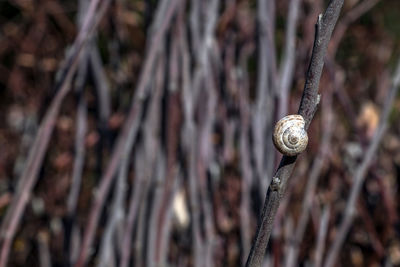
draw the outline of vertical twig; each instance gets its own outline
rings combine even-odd
[[[160,118],[161,112],[160,108],[161,104],[161,99],[164,87],[164,62],[163,57],[159,57],[156,72],[156,78],[153,87],[154,87],[149,106],[149,110],[145,122],[143,123],[144,139],[144,152],[140,146],[135,156],[135,179],[132,185],[133,188],[131,194],[129,205],[129,209],[124,228],[126,231],[123,238],[121,250],[121,267],[128,267],[131,251],[131,243],[134,224],[139,212],[140,203],[146,200],[149,185],[153,176],[153,170],[157,160],[156,156],[159,151],[159,138]]]
[[[240,116],[240,158],[240,166],[242,174],[241,193],[241,204],[240,209],[241,221],[240,225],[241,229],[241,236],[243,248],[243,255],[247,255],[250,251],[251,235],[250,229],[251,215],[251,209],[250,188],[252,184],[253,171],[251,166],[249,146],[250,147],[249,139],[250,131],[250,120],[249,89],[247,69],[247,60],[250,53],[250,47],[244,47],[240,59],[240,68],[238,72],[238,77]],[[243,261],[245,261],[245,257],[243,256]]]
[[[70,190],[67,201],[67,215],[65,227],[65,235],[66,235],[64,243],[65,260],[71,264],[73,262],[72,255],[71,239],[75,225],[75,217],[77,204],[78,202],[84,164],[85,152],[85,137],[87,129],[87,107],[84,95],[84,87],[86,83],[88,68],[88,52],[90,48],[84,50],[81,58],[77,75],[75,82],[76,92],[79,98],[78,105],[75,140],[75,157],[73,165],[72,177],[71,181]],[[88,8],[89,2],[85,0],[80,0],[78,3],[78,12],[77,23],[81,26]],[[89,41],[89,45],[93,47],[94,43]]]
[[[333,29],[339,16],[340,11],[343,4],[343,0],[331,0],[324,14],[319,16],[316,25],[316,33],[311,61],[308,71],[302,99],[300,104],[299,113],[305,120],[307,129],[316,111],[319,102],[318,87],[324,63],[324,58]],[[286,189],[287,183],[295,165],[296,157],[288,157],[284,156],[273,179],[274,186],[269,188],[266,197],[256,236],[253,243],[246,265],[249,267],[261,266],[272,229],[273,223],[277,209]]]
[[[201,238],[200,225],[200,209],[198,183],[195,170],[196,156],[195,141],[197,138],[197,134],[196,125],[194,121],[194,94],[194,90],[191,85],[195,82],[190,73],[191,59],[189,53],[189,49],[185,32],[182,12],[184,11],[182,9],[178,18],[179,20],[179,42],[181,54],[182,89],[182,95],[183,113],[184,117],[182,134],[183,140],[183,149],[187,159],[186,162],[188,178],[188,187],[189,203],[191,214],[191,221],[192,225],[191,230],[193,248],[192,249],[194,265],[196,267],[201,266],[202,259],[201,256],[201,252],[203,249],[203,242]],[[197,19],[198,6],[199,1],[193,0],[191,5],[190,20],[192,39],[199,38],[196,31],[198,22]]]
[[[305,231],[310,215],[310,211],[314,197],[315,192],[322,168],[329,153],[331,144],[330,140],[332,135],[332,130],[334,122],[332,112],[332,89],[330,89],[325,95],[323,103],[321,125],[320,127],[324,133],[321,140],[320,150],[312,166],[304,194],[300,216],[294,235],[290,243],[285,266],[288,267],[296,266],[299,251],[299,247],[304,236]],[[335,83],[335,78],[330,82]]]
[[[178,81],[178,62],[177,53],[178,45],[175,32],[173,35],[171,42],[171,49],[169,52],[169,69],[164,71],[169,73],[168,78],[167,116],[166,121],[166,155],[167,167],[164,188],[162,193],[159,211],[157,218],[157,226],[154,230],[158,236],[158,240],[155,247],[150,250],[153,253],[155,265],[167,265],[162,256],[166,250],[167,241],[170,222],[172,206],[173,192],[174,184],[176,184],[177,174],[177,155],[179,135],[176,134],[176,130],[180,128],[180,115],[181,113],[179,100]]]
[[[268,51],[271,43],[268,38],[272,36],[272,34],[267,32],[271,30],[269,27],[269,23],[271,19],[268,15],[268,3],[273,1],[259,0],[257,9],[258,31],[258,53],[259,53],[256,90],[257,99],[254,105],[252,123],[253,143],[253,147],[256,175],[257,180],[260,187],[261,199],[263,199],[265,191],[266,183],[271,179],[265,178],[267,174],[264,173],[264,166],[265,132],[267,123],[272,120],[273,108],[274,101],[272,96],[273,94],[268,82],[270,77],[271,71],[269,70],[271,53]]]
[[[186,147],[190,153],[188,162],[189,168],[189,187],[193,226],[193,236],[194,240],[200,240],[200,209],[203,208],[205,231],[205,242],[194,242],[195,266],[199,266],[203,263],[207,266],[211,267],[214,237],[212,206],[209,200],[206,184],[206,171],[211,159],[211,152],[210,148],[212,127],[214,122],[214,117],[216,102],[216,90],[210,68],[212,67],[211,60],[211,53],[212,49],[215,44],[214,33],[216,27],[219,3],[219,0],[211,0],[206,2],[196,1],[192,1],[191,22],[192,38],[199,38],[199,43],[193,44],[196,48],[194,56],[197,64],[194,70],[194,76],[192,80],[191,90],[185,85],[185,80],[188,75],[183,72],[183,78],[184,88],[183,92],[185,117],[184,128],[184,138],[187,143]],[[207,99],[206,103],[200,103],[200,107],[205,109],[201,113],[201,117],[197,134],[194,122],[194,100],[198,99],[199,95],[206,96]],[[204,19],[200,17],[199,3],[205,5]],[[199,22],[204,20],[204,33],[200,35]],[[201,202],[196,198],[200,197]]]
[[[103,69],[103,64],[97,47],[93,45],[89,52],[89,59],[96,90],[98,99],[98,105],[100,117],[100,121],[101,127],[106,127],[109,117],[111,113],[111,102],[109,94],[110,90],[108,83],[106,74]]]
[[[100,246],[99,258],[98,263],[98,267],[102,267],[111,266],[115,260],[114,249],[117,243],[116,236],[117,226],[123,222],[124,216],[124,206],[126,191],[126,186],[127,182],[129,165],[130,161],[130,152],[133,145],[132,140],[132,136],[129,136],[129,140],[127,140],[126,153],[122,159],[116,183],[114,187],[113,198],[111,205],[107,223],[103,234],[102,239]]]
[[[156,132],[159,131],[160,117],[163,110],[160,110],[161,98],[164,93],[166,88],[165,84],[167,80],[166,73],[166,65],[167,57],[165,49],[160,50],[159,62],[156,74],[155,93],[153,98],[151,107],[154,114],[149,116],[146,126],[146,132],[153,135],[146,138],[147,149],[148,153],[147,157],[150,159],[150,163],[154,163],[157,168],[162,168],[162,177],[157,174],[155,183],[156,187],[153,191],[154,191],[153,201],[149,204],[151,208],[150,217],[148,220],[149,228],[148,232],[146,253],[147,257],[147,266],[157,266],[157,255],[161,239],[159,229],[159,224],[164,222],[164,218],[160,218],[159,214],[161,214],[166,207],[164,205],[163,195],[167,187],[167,183],[168,167],[165,162],[165,157],[154,158],[151,154],[152,149],[148,146],[159,146],[156,136],[156,134],[161,138]],[[149,165],[147,168],[156,168]],[[164,152],[160,147],[159,152]],[[154,130],[154,134],[150,132]],[[145,178],[150,179],[151,176]],[[154,144],[150,144],[151,141]],[[161,164],[163,166],[157,166]],[[162,161],[161,163],[157,161]]]
[[[48,242],[49,244],[49,238],[48,233],[44,232],[39,232],[38,235],[37,239],[39,250],[38,248],[39,254],[40,267],[51,267],[52,265]]]
[[[285,43],[283,61],[279,73],[279,104],[278,118],[281,118],[286,115],[288,110],[289,92],[290,86],[293,80],[294,65],[296,57],[296,33],[297,21],[299,10],[301,0],[291,0],[289,3],[289,7],[287,24],[285,38]]]
[[[79,97],[77,116],[75,140],[75,156],[73,165],[71,185],[70,186],[70,190],[67,201],[67,217],[65,230],[66,234],[65,245],[65,250],[66,254],[65,257],[70,263],[73,261],[72,257],[71,240],[73,228],[76,227],[75,222],[76,209],[79,197],[79,194],[81,186],[82,174],[84,165],[85,153],[85,138],[87,130],[87,107],[84,95],[84,87],[86,78],[88,58],[87,54],[82,58],[79,70],[76,80],[76,86]]]
[[[157,53],[167,30],[168,29],[173,15],[180,0],[171,0],[170,4],[164,13],[159,12],[156,18],[156,22],[163,18],[162,23],[160,23],[160,27],[156,29],[151,39],[149,48],[143,68],[139,77],[138,83],[129,113],[125,124],[115,146],[105,172],[100,181],[95,199],[94,199],[85,233],[81,251],[75,266],[80,267],[86,264],[88,253],[93,241],[102,209],[116,171],[119,166],[122,155],[125,150],[127,140],[131,138],[133,143],[136,137],[142,113],[142,106],[147,94],[148,82],[150,81]]]
[[[162,205],[161,201],[162,201],[163,188],[165,185],[166,165],[164,153],[160,153],[157,158],[156,167],[156,171],[154,184],[154,188],[152,189],[154,192],[150,216],[148,223],[148,233],[146,238],[147,242],[146,241],[147,246],[146,253],[147,253],[146,262],[145,266],[152,267],[157,267],[154,255],[155,254],[155,250],[157,246],[159,236],[157,235],[156,231],[158,223],[158,214]]]
[[[325,248],[326,237],[328,230],[330,213],[330,209],[329,205],[328,205],[324,207],[322,215],[320,220],[318,234],[316,246],[315,257],[315,265],[313,266],[317,267],[321,266],[323,256]]]

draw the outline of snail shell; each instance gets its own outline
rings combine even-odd
[[[288,115],[283,118],[277,122],[273,134],[273,142],[276,148],[283,154],[287,156],[294,156],[304,151],[308,143],[308,138],[307,133],[305,129],[305,121],[301,115]]]

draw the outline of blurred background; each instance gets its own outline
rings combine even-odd
[[[297,113],[313,45],[317,16],[325,10],[328,1],[316,0],[100,0],[1,0],[0,7],[0,209],[1,222],[0,266],[242,266],[247,259],[267,189],[281,157],[272,144],[271,134],[276,121],[285,115]],[[309,146],[298,158],[283,201],[279,208],[263,266],[324,266],[329,255],[333,255],[337,266],[400,266],[399,182],[400,178],[400,98],[389,97],[400,52],[400,6],[398,0],[346,0],[330,43],[320,84],[321,103],[309,129]],[[347,222],[348,232],[340,233],[342,222]],[[331,254],[336,241],[338,254]]]

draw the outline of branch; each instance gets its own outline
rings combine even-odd
[[[285,38],[286,42],[284,56],[279,73],[280,77],[279,82],[279,111],[278,113],[279,117],[283,117],[287,113],[288,107],[288,100],[289,91],[293,78],[294,69],[296,56],[296,36],[297,20],[299,12],[300,0],[291,0],[289,4],[288,21],[286,29],[286,33]]]
[[[17,191],[14,195],[10,205],[2,222],[1,229],[0,267],[6,266],[8,259],[10,248],[26,206],[30,198],[31,193],[37,181],[39,172],[43,162],[60,108],[65,97],[69,92],[71,88],[71,82],[76,71],[85,46],[87,42],[95,31],[100,21],[109,5],[110,1],[91,0],[90,4],[79,32],[74,42],[72,52],[67,56],[65,66],[60,69],[61,76],[55,86],[56,94],[49,107],[42,121],[37,133],[31,149],[22,174],[18,181]]]
[[[258,26],[258,52],[256,94],[257,98],[252,108],[252,118],[251,126],[253,142],[253,156],[255,163],[255,176],[260,187],[261,200],[265,192],[264,187],[266,187],[271,179],[270,176],[272,172],[266,173],[263,165],[265,161],[265,146],[266,148],[265,134],[267,126],[271,124],[273,119],[273,115],[274,103],[273,98],[274,92],[268,82],[275,71],[275,59],[273,59],[274,52],[271,50],[275,49],[273,43],[273,19],[275,15],[275,9],[271,1],[258,0],[257,14]],[[270,161],[274,162],[274,153],[271,153]]]
[[[334,119],[332,113],[332,91],[331,87],[328,92],[324,95],[324,105],[322,108],[322,125],[320,126],[323,130],[323,136],[320,145],[320,149],[312,165],[305,191],[299,220],[295,232],[289,245],[288,253],[286,259],[287,261],[285,266],[290,267],[295,266],[297,261],[301,242],[303,240],[305,231],[309,220],[311,208],[313,202],[318,181],[323,167],[328,155],[331,144],[331,139],[334,122]]]
[[[339,16],[340,11],[343,4],[344,0],[331,0],[324,14],[319,16],[316,25],[316,32],[313,50],[310,64],[307,73],[305,86],[298,113],[303,116],[306,122],[306,129],[308,129],[310,123],[316,111],[319,102],[318,87],[324,63],[324,59],[329,41],[331,37],[333,29]],[[275,216],[280,202],[284,195],[288,180],[294,168],[296,157],[288,157],[284,156],[272,181],[272,185],[268,190],[258,228],[256,236],[246,264],[247,267],[252,267],[261,266],[272,229]]]
[[[161,112],[160,109],[165,79],[164,71],[165,72],[164,54],[159,56],[156,64],[157,66],[155,72],[155,80],[149,105],[149,111],[143,125],[143,133],[144,138],[143,142],[144,146],[140,146],[136,149],[135,158],[135,178],[132,185],[132,191],[129,203],[129,209],[126,217],[124,237],[122,243],[121,250],[121,260],[120,267],[127,267],[129,263],[131,251],[132,237],[134,230],[134,225],[139,215],[140,207],[148,195],[149,186],[150,186],[156,164],[157,164],[157,156],[160,151],[159,133],[160,131],[160,116]]]
[[[326,238],[328,230],[329,221],[330,213],[330,207],[331,206],[327,205],[323,208],[323,212],[319,223],[319,228],[318,232],[316,249],[315,256],[315,265],[313,266],[317,267],[321,266],[322,258],[322,257],[324,253]]]
[[[81,267],[85,265],[88,257],[89,251],[92,245],[99,222],[100,216],[116,172],[120,165],[122,157],[128,154],[130,147],[135,141],[138,133],[140,122],[143,112],[144,101],[148,93],[148,84],[152,78],[154,63],[156,62],[157,54],[164,38],[176,9],[181,0],[165,0],[160,3],[153,27],[158,23],[162,24],[151,34],[149,49],[142,69],[139,78],[134,97],[133,97],[130,110],[124,126],[115,146],[105,172],[101,178],[95,198],[93,201],[79,257],[75,265],[77,267]],[[168,8],[164,8],[168,4]],[[162,23],[160,23],[162,17]]]

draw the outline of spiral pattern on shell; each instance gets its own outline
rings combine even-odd
[[[305,129],[305,121],[301,115],[288,115],[283,118],[277,122],[273,134],[273,142],[276,148],[283,154],[289,156],[295,156],[304,151],[308,143],[308,138],[307,133]]]

